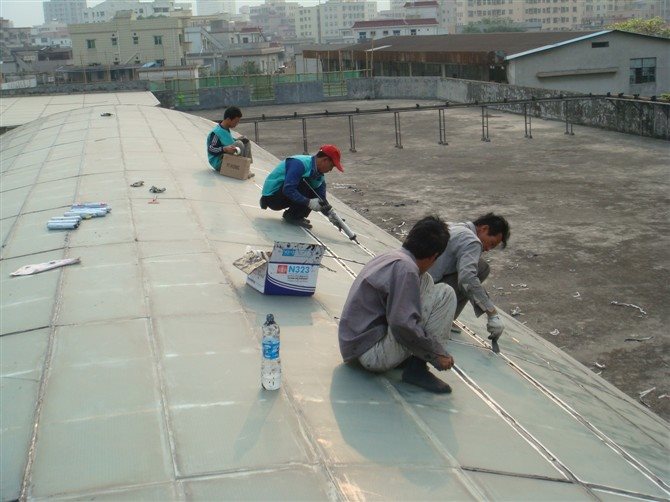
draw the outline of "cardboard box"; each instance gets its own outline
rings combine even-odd
[[[250,158],[234,155],[224,154],[222,157],[222,162],[219,174],[241,180],[247,180],[250,176],[250,166],[252,161]]]
[[[248,274],[246,283],[253,288],[266,295],[311,296],[315,291],[318,271],[325,247],[320,244],[288,242],[276,242],[271,252],[255,251],[250,251],[233,263],[236,267]]]

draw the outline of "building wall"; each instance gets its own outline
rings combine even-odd
[[[185,63],[184,21],[177,18],[160,17],[152,19],[134,20],[127,18],[118,18],[106,23],[72,25],[69,27],[72,40],[74,65],[104,64],[103,65],[143,63],[154,61],[163,60],[165,66],[179,66]],[[95,47],[89,48],[88,40],[93,40]],[[116,46],[112,41],[116,37]]]
[[[206,15],[210,15],[225,12],[231,14],[237,13],[236,0],[196,0],[197,10],[197,15],[201,16]]]
[[[444,10],[448,2],[455,1],[456,28],[460,31],[466,24],[479,22],[486,18],[496,18],[500,17],[511,18],[514,22],[541,26],[541,30],[566,30],[582,28],[590,26],[601,27],[615,22],[633,18],[645,18],[663,14],[667,9],[667,0],[439,0]]]
[[[319,15],[318,6],[311,7],[299,8],[295,13],[295,20],[294,24],[297,38],[308,39],[318,42],[320,38],[319,33],[319,26],[318,21]]]
[[[347,80],[347,98],[351,100],[366,99],[433,99],[443,101],[466,103],[512,100],[528,100],[532,97],[553,97],[563,93],[558,91],[511,85],[446,78],[374,77]],[[666,105],[650,102],[643,103],[619,102],[616,107],[610,102],[604,99],[580,101],[567,107],[568,122],[633,134],[670,140],[670,118]],[[533,104],[528,110],[533,116],[558,120],[565,120],[565,108],[559,100],[554,102]],[[523,113],[523,105],[501,105],[496,108],[515,113]]]
[[[670,40],[625,34],[620,32],[613,32],[609,34],[591,38],[551,50],[540,52],[509,61],[508,80],[510,84],[576,92],[641,94],[645,96],[658,95],[665,92],[670,92]],[[656,58],[656,83],[630,84],[631,61],[643,58]],[[616,69],[607,73],[589,74],[578,74],[578,72],[594,69]],[[555,72],[573,72],[562,76],[549,76]],[[598,45],[607,43],[608,47],[591,47],[594,43]],[[550,74],[544,77],[537,74]]]
[[[360,28],[352,28],[349,30],[343,30],[343,37],[344,42],[357,43],[362,40],[366,40],[379,39],[391,36],[409,36],[414,35],[418,36],[429,35],[437,35],[442,34],[438,25],[433,24],[431,25],[394,25]]]
[[[47,23],[54,20],[68,24],[79,23],[83,21],[83,12],[86,8],[86,0],[51,0],[43,2],[43,9],[44,19]]]
[[[84,10],[82,22],[87,23],[95,23],[111,21],[117,12],[125,10],[132,10],[137,17],[160,16],[168,16],[177,11],[190,12],[191,7],[191,3],[177,3],[173,0],[155,0],[152,2],[144,2],[128,0],[106,0],[101,3],[93,7]]]
[[[301,38],[310,38],[318,43],[342,42],[342,31],[351,28],[356,21],[373,20],[377,15],[377,1],[359,0],[352,1],[342,0],[328,0],[327,2],[311,7],[298,9],[295,15],[296,19],[295,23],[296,37]]]

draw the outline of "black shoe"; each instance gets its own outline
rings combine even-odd
[[[261,197],[259,202],[261,209],[266,210],[268,206],[266,202],[264,197]]]
[[[451,392],[451,387],[431,373],[428,369],[426,363],[413,355],[408,361],[402,375],[402,380],[407,383],[417,386],[434,393],[443,394]]]
[[[312,227],[311,223],[305,218],[291,218],[285,214],[284,213],[283,218],[287,223],[298,226],[308,229],[311,229]]]

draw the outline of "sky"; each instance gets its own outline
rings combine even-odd
[[[41,0],[0,0],[0,17],[12,20],[15,27],[21,27],[38,25],[44,23],[43,9]],[[238,8],[244,5],[256,5],[264,3],[264,0],[238,0],[237,3]],[[305,6],[316,5],[320,0],[290,0],[295,1]],[[388,0],[377,0],[379,10],[388,8]],[[101,0],[88,0],[87,3],[90,8],[102,2]],[[179,3],[189,3],[188,0],[183,0]]]

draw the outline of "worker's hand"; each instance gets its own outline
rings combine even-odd
[[[322,200],[320,210],[324,215],[328,216],[330,213],[332,209],[332,206],[328,203]]]
[[[490,334],[488,339],[497,341],[499,337],[500,337],[504,330],[504,324],[502,319],[499,314],[496,313],[488,317],[487,330]]]
[[[452,356],[448,355],[446,356],[437,356],[436,364],[435,365],[436,369],[441,370],[448,370],[452,368],[454,364],[454,360]]]
[[[321,201],[317,198],[312,198],[314,199],[309,199],[308,206],[310,210],[315,211],[321,211],[321,206],[322,208]]]
[[[228,154],[238,155],[242,152],[241,151],[238,147],[234,146],[230,145],[232,146],[227,146],[223,148],[223,151]]]

